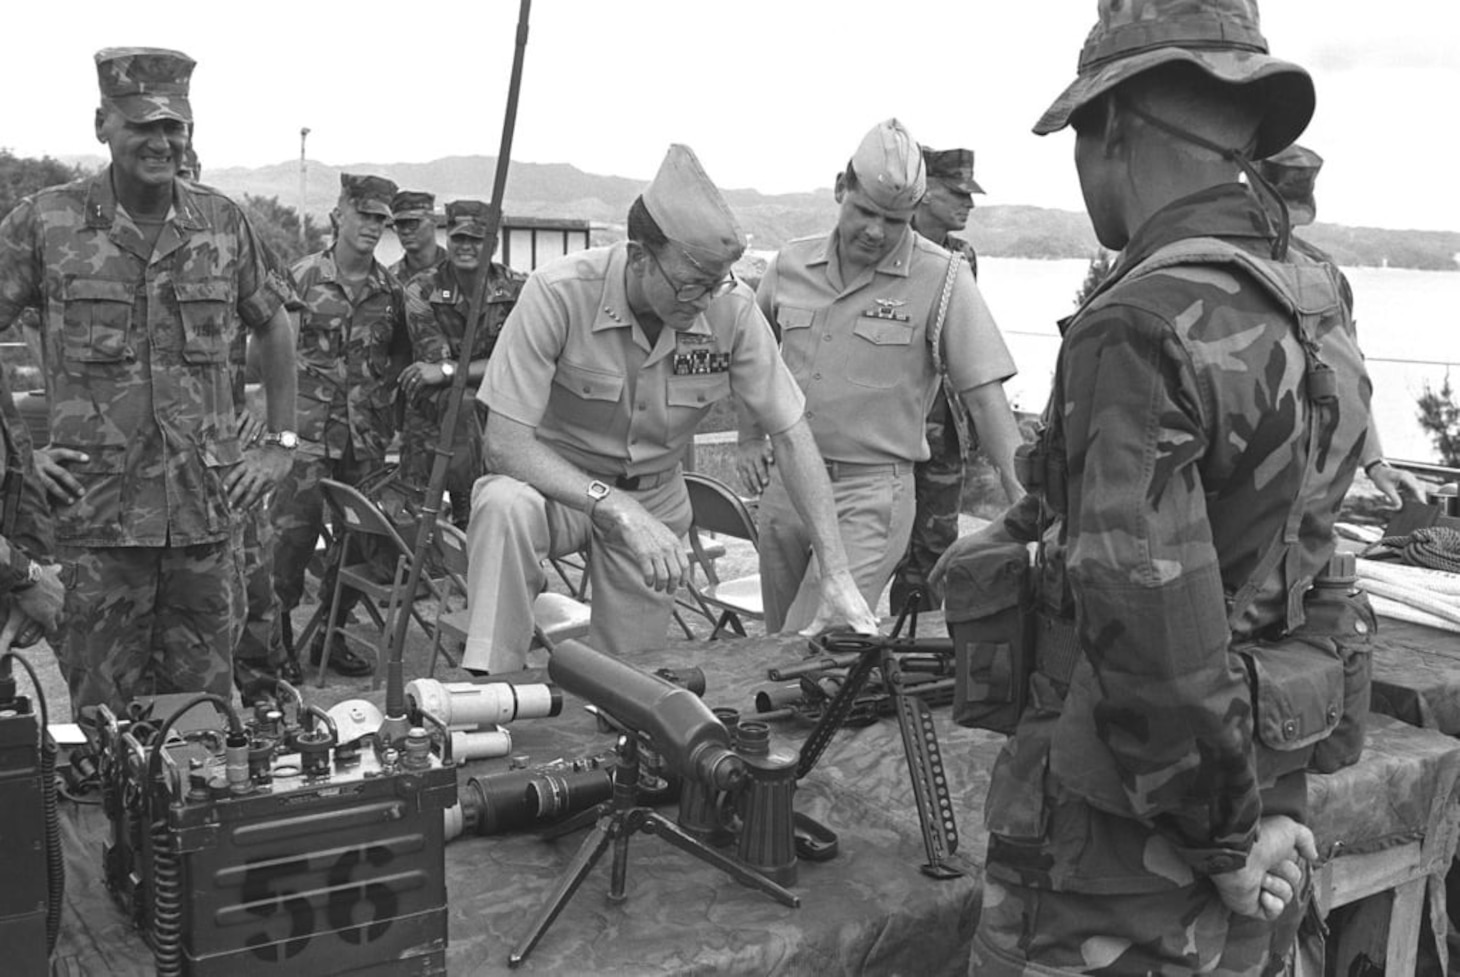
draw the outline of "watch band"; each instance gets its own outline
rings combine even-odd
[[[586,491],[588,502],[584,510],[591,521],[598,503],[608,496],[613,488],[601,480],[594,479],[589,482]]]
[[[275,445],[290,451],[298,447],[298,435],[292,431],[285,430],[283,431],[269,431],[262,436],[261,442],[266,445]]]

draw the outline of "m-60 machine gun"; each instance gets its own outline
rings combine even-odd
[[[916,606],[920,595],[914,592],[890,636],[831,634],[812,639],[812,659],[792,667],[770,669],[767,677],[779,681],[798,677],[803,696],[790,702],[756,701],[762,717],[815,716],[815,725],[802,748],[796,773],[798,780],[809,774],[841,726],[863,724],[889,713],[897,716],[927,859],[921,870],[932,878],[952,879],[964,873],[947,861],[958,845],[957,826],[930,705],[951,702],[955,693],[954,642],[949,638],[916,639]],[[829,672],[846,668],[845,674],[828,680]],[[908,637],[899,637],[905,623],[909,624]]]

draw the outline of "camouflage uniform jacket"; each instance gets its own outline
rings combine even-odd
[[[323,445],[326,458],[341,458],[350,444],[357,460],[383,460],[395,428],[391,405],[396,380],[408,354],[401,284],[382,266],[374,261],[353,302],[339,278],[332,250],[307,255],[293,266],[292,273],[302,304],[297,335],[298,387],[297,420],[299,437]]]
[[[1175,202],[1150,219],[1134,236],[1100,292],[1067,321],[1043,437],[1055,464],[1066,468],[1064,499],[1034,493],[1004,514],[1001,527],[1010,538],[1032,541],[1040,530],[1042,502],[1056,517],[1045,533],[1045,598],[1075,618],[1081,653],[1066,694],[1035,677],[1032,704],[996,766],[986,812],[991,833],[989,874],[1021,885],[1088,892],[1151,892],[1241,866],[1261,815],[1278,811],[1257,779],[1251,699],[1244,664],[1231,648],[1233,638],[1287,625],[1290,594],[1303,591],[1334,550],[1332,524],[1358,464],[1366,435],[1370,386],[1347,314],[1328,316],[1313,343],[1337,379],[1337,400],[1318,409],[1311,405],[1296,318],[1238,263],[1184,263],[1124,277],[1158,250],[1193,239],[1217,238],[1259,259],[1269,259],[1274,235],[1265,213],[1245,188],[1226,184]],[[1263,553],[1279,539],[1295,505],[1299,516],[1288,561],[1264,579],[1245,615],[1229,626],[1229,599],[1255,575]],[[1336,270],[1293,254],[1287,259],[1322,278],[1306,300],[1336,310],[1340,302]],[[1311,448],[1307,414],[1316,410]]]
[[[438,245],[435,260],[429,265],[412,270],[408,264],[408,258],[405,254],[399,259],[388,267],[388,271],[404,286],[409,285],[417,279],[435,272],[449,263],[449,253],[447,248]]]
[[[80,546],[184,546],[227,539],[233,518],[222,479],[243,457],[236,435],[229,352],[241,324],[254,328],[265,324],[284,302],[276,279],[270,276],[257,237],[240,208],[215,190],[175,180],[173,205],[154,248],[114,198],[109,168],[98,175],[42,191],[23,200],[0,225],[0,323],[8,324],[28,304],[41,309],[52,444],[84,451],[90,459],[71,468],[86,490],[80,501],[57,510],[58,540]]]
[[[929,410],[927,435],[932,459],[943,459],[948,464],[965,461],[971,457],[978,444],[976,431],[966,406],[945,377]],[[961,253],[966,261],[974,278],[978,279],[978,261],[976,252],[971,243],[949,232],[941,245],[951,253]],[[941,439],[942,445],[933,442]]]
[[[32,446],[27,426],[16,408],[4,377],[0,374],[0,441],[4,444],[0,457],[0,485],[4,485],[0,500],[4,507],[0,517],[0,595],[20,581],[5,572],[18,564],[16,549],[33,558],[48,559],[54,548],[54,528],[48,504],[32,466]]]
[[[406,314],[414,361],[437,363],[446,359],[459,360],[465,331],[466,310],[470,297],[463,293],[454,267],[448,262],[413,279],[405,288]],[[493,261],[488,267],[483,303],[484,311],[475,333],[471,361],[490,357],[507,316],[512,310],[526,280],[526,276]],[[406,414],[419,414],[434,424],[443,414],[448,386],[442,385],[419,395]],[[475,396],[475,385],[468,381],[465,395],[468,401]]]

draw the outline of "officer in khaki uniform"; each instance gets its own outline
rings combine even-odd
[[[700,419],[716,402],[733,394],[773,435],[789,490],[802,508],[819,554],[829,570],[822,588],[823,621],[871,631],[876,623],[855,588],[836,529],[826,475],[803,415],[803,398],[775,353],[774,340],[749,291],[729,273],[747,243],[732,214],[688,147],[672,145],[655,179],[629,209],[627,242],[565,256],[536,270],[529,278],[490,359],[478,397],[490,407],[486,438],[490,472],[475,486],[470,526],[470,626],[463,666],[493,673],[522,668],[532,633],[532,600],[545,584],[540,560],[588,548],[593,602],[589,644],[616,655],[664,644],[673,603],[672,593],[688,573],[682,539],[692,516],[679,464]]]
[[[417,277],[435,270],[447,260],[447,251],[438,245],[436,237],[436,224],[434,215],[435,196],[426,192],[400,190],[391,199],[392,228],[403,250],[402,257],[387,269],[405,286]]]
[[[66,590],[66,624],[59,651],[75,709],[103,703],[116,710],[141,694],[202,691],[230,695],[232,654],[244,613],[239,557],[239,516],[259,501],[289,468],[289,454],[277,441],[293,426],[295,383],[292,339],[282,294],[251,226],[236,204],[209,188],[176,179],[193,120],[187,93],[194,61],[180,52],[151,48],[116,48],[95,55],[102,99],[95,118],[96,136],[109,147],[111,163],[102,173],[27,197],[0,223],[0,325],[29,305],[41,308],[52,445],[36,463],[48,490],[64,501],[56,507],[58,548]],[[270,443],[245,449],[239,442],[229,349],[239,328],[249,327],[261,352]]]
[[[942,590],[927,579],[938,558],[957,537],[966,462],[977,442],[965,409],[945,383],[940,383],[925,425],[930,457],[914,465],[915,514],[907,551],[895,570],[888,602],[894,614],[902,608],[914,587],[921,591],[920,609],[930,610],[942,608]],[[923,145],[921,151],[926,169],[927,189],[912,218],[912,228],[924,237],[963,256],[976,280],[978,275],[977,255],[971,243],[952,232],[963,230],[974,206],[972,194],[985,192],[974,178],[974,152],[970,149],[935,150]]]
[[[905,128],[894,118],[869,131],[834,186],[841,213],[832,234],[791,242],[772,259],[756,293],[759,307],[778,328],[784,360],[806,396],[806,416],[832,480],[842,536],[861,595],[874,607],[907,546],[914,512],[913,464],[929,457],[923,425],[939,383],[934,344],[950,382],[968,408],[1011,499],[1023,495],[1011,466],[1019,435],[1001,385],[1016,369],[972,276],[961,261],[953,267],[949,252],[912,231],[909,223],[926,186],[922,152]],[[755,427],[742,424],[739,471],[749,487],[763,489],[759,513],[761,583],[768,631],[803,628],[810,619],[818,579],[805,526],[789,503],[776,459]],[[932,335],[946,286],[949,299],[940,337]]]

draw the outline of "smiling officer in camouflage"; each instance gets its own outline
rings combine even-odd
[[[57,508],[57,535],[67,592],[65,628],[59,652],[76,708],[103,703],[118,711],[135,695],[195,691],[231,694],[231,657],[243,620],[243,590],[237,555],[240,512],[256,505],[290,468],[290,453],[276,443],[244,448],[238,440],[229,351],[238,328],[250,328],[261,353],[268,428],[276,434],[293,430],[295,383],[292,336],[281,292],[251,226],[238,206],[214,190],[177,179],[193,116],[188,94],[194,61],[180,52],[154,48],[111,48],[95,55],[102,102],[95,115],[95,134],[110,150],[111,164],[99,174],[24,199],[0,225],[0,322],[6,325],[28,304],[41,308],[52,448],[38,464],[52,494],[68,500]]]

